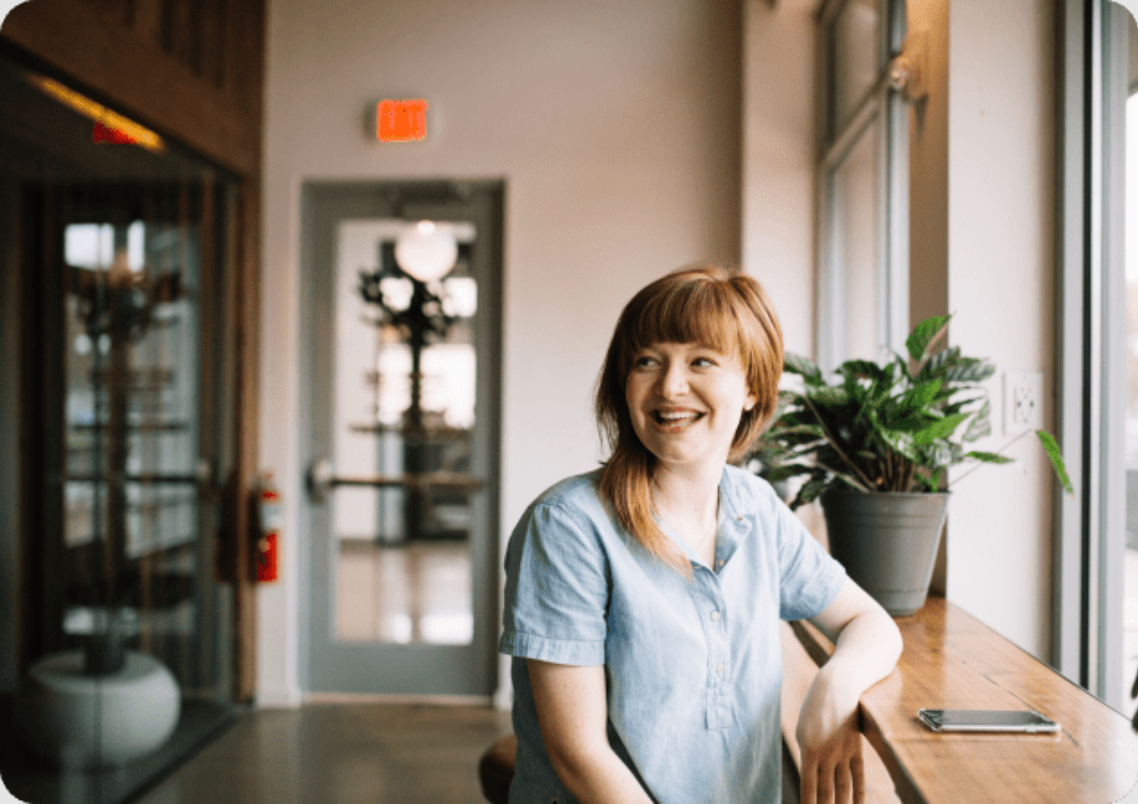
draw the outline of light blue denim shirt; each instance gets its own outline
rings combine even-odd
[[[529,507],[514,530],[507,549],[504,627],[498,650],[512,656],[513,724],[518,740],[516,771],[509,795],[512,803],[574,802],[550,763],[540,732],[526,662],[528,658],[569,665],[606,666],[609,741],[659,804],[768,804],[781,798],[780,690],[782,671],[778,620],[804,619],[820,612],[835,598],[845,579],[845,569],[827,555],[765,481],[735,467],[726,467],[720,483],[718,540],[714,570],[706,566],[673,532],[668,534],[691,560],[694,577],[690,582],[652,556],[611,517],[596,492],[599,471],[565,480],[548,490]]]

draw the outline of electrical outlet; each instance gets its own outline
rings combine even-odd
[[[1043,372],[1027,372],[1025,373],[1006,373],[1004,379],[1004,434],[1009,435],[1017,435],[1028,430],[1040,429],[1043,425]]]

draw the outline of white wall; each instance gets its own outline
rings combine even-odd
[[[1053,4],[1045,0],[992,3],[987,0],[953,0],[949,9],[948,234],[948,308],[954,315],[949,338],[967,354],[992,358],[1000,373],[991,381],[995,433],[976,448],[995,449],[1008,442],[1001,430],[1003,372],[1045,371],[1045,428],[1053,428],[1052,384],[1054,248],[1054,155]],[[1052,507],[1052,474],[1044,453],[1033,436],[1020,441],[1008,451],[1019,463],[1006,467],[986,467],[954,486],[948,526],[948,598],[1033,654],[1047,660],[1050,642]]]
[[[746,0],[744,17],[743,190],[743,268],[759,280],[770,295],[782,322],[786,351],[813,356],[815,352],[814,190],[815,136],[814,128],[816,25],[812,11],[815,0],[782,0],[774,10],[767,0]]]
[[[427,0],[413,4],[269,0],[268,15],[264,204],[260,463],[275,472],[287,494],[284,565],[282,582],[259,590],[258,699],[261,704],[296,704],[300,696],[298,546],[307,547],[306,535],[295,533],[304,467],[298,466],[298,296],[299,198],[306,179],[500,178],[506,180],[502,517],[505,535],[531,498],[561,477],[594,468],[601,454],[590,412],[590,391],[619,308],[642,284],[674,267],[701,258],[740,260],[740,8],[738,3],[697,0],[580,1],[508,0],[474,3]],[[363,119],[369,101],[410,96],[429,100],[431,132],[423,144],[383,145],[365,137]]]

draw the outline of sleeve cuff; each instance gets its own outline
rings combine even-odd
[[[584,666],[596,666],[603,665],[605,661],[605,646],[603,641],[556,640],[513,632],[506,632],[501,636],[498,649],[500,653],[522,658],[528,658],[560,664]]]

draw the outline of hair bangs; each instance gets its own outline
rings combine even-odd
[[[633,354],[658,343],[697,343],[723,353],[741,357],[740,322],[727,286],[707,276],[706,281],[675,283],[645,300],[645,305],[631,321],[626,359],[630,363]]]

